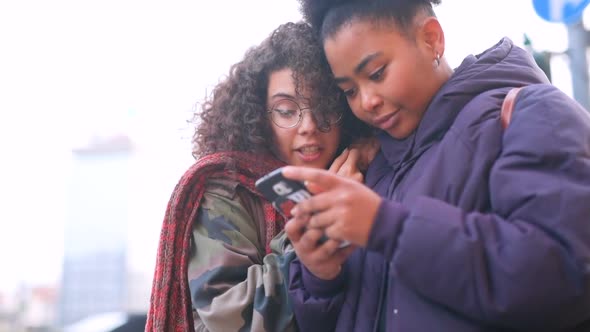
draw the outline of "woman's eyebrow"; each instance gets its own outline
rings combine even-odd
[[[361,73],[368,64],[376,58],[382,55],[382,53],[380,52],[375,52],[364,57],[357,65],[354,70],[354,73],[357,75]],[[336,84],[339,84],[344,83],[350,80],[350,78],[346,77],[334,77]]]
[[[287,98],[294,99],[294,96],[292,94],[284,92],[277,92],[271,96],[271,99],[283,98]]]
[[[354,70],[355,74],[359,74],[371,61],[378,57],[382,55],[382,53],[381,52],[377,52],[368,55],[361,60]]]

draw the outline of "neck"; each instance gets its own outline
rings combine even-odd
[[[441,58],[440,68],[442,72],[443,72],[447,73],[449,77],[453,74],[454,70],[451,67],[446,58]]]
[[[446,59],[442,58],[441,58],[439,67],[437,69],[438,73],[437,74],[438,79],[439,77],[440,86],[441,86],[450,79],[454,72],[454,71],[449,64]]]

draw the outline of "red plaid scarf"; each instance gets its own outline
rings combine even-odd
[[[262,197],[255,188],[254,184],[256,180],[271,171],[284,165],[273,158],[241,152],[227,152],[214,154],[201,158],[185,173],[176,186],[168,204],[161,232],[157,256],[156,266],[152,289],[149,312],[145,331],[172,332],[186,332],[194,331],[194,327],[187,272],[189,259],[190,237],[192,230],[192,223],[196,217],[207,179],[215,177],[235,178],[246,188],[255,195]],[[266,252],[270,253],[270,241],[284,226],[284,218],[278,214],[267,200],[263,199],[263,206],[266,223]]]

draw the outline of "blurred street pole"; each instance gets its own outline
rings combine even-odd
[[[567,25],[569,48],[567,52],[569,57],[571,76],[572,74],[573,96],[586,110],[590,110],[590,91],[588,70],[587,51],[589,34],[584,27],[582,20],[575,23]]]

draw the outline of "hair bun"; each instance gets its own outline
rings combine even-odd
[[[337,7],[344,4],[357,2],[354,0],[299,0],[301,6],[300,11],[303,16],[304,20],[311,24],[315,31],[319,31],[321,29],[323,21],[326,15],[331,8]]]
[[[320,31],[322,28],[323,22],[328,12],[334,8],[349,4],[358,4],[362,7],[376,5],[375,8],[385,7],[386,8],[400,8],[413,7],[417,5],[437,5],[441,3],[441,0],[298,0],[301,6],[300,10],[304,20],[311,24],[315,31]]]

